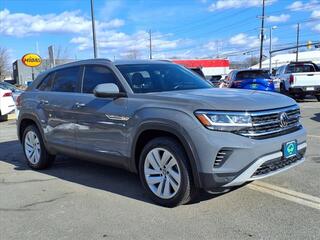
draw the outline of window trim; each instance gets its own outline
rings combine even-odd
[[[91,66],[97,66],[106,68],[112,73],[115,78],[116,82],[117,80],[117,85],[119,88],[119,92],[127,94],[127,93],[120,80],[113,70],[108,66],[101,64],[86,64],[82,65],[82,70],[81,87],[81,92],[79,93],[86,94],[94,95],[94,93],[87,93],[83,92],[84,80],[85,75],[86,67]]]

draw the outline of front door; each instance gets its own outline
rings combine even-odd
[[[126,118],[127,106],[127,98],[121,98],[116,99],[110,98],[98,98],[93,95],[93,90],[98,84],[107,83],[115,83],[122,89],[116,77],[110,69],[105,66],[99,65],[86,65],[84,69],[82,92],[76,99],[74,110],[76,112],[77,126],[75,130],[77,140],[76,143],[76,150],[83,156],[90,157],[118,165],[124,165],[128,163],[125,160],[125,153],[127,148],[125,131],[128,119]]]

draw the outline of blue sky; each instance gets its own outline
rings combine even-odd
[[[154,58],[200,58],[221,56],[233,58],[243,56],[244,51],[253,55],[258,54],[260,20],[256,17],[261,15],[261,0],[143,0],[95,0],[96,21],[99,57],[118,58],[125,58],[135,56],[139,58],[148,58],[148,30],[152,29]],[[61,57],[83,59],[92,57],[92,46],[90,12],[90,0],[0,0],[0,46],[8,49],[11,60],[21,58],[25,53],[37,51],[37,44],[41,56],[46,58],[48,45],[54,45]],[[296,23],[301,22],[301,42],[305,44],[308,40],[315,41],[320,41],[320,0],[293,1],[287,0],[266,0],[266,28],[277,26],[273,33],[273,40],[274,48],[293,45],[296,40]],[[266,33],[265,56],[268,52],[269,29]]]

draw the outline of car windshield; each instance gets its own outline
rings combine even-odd
[[[166,91],[185,90],[194,89],[211,88],[213,87],[210,83],[203,79],[198,75],[178,65],[172,64],[130,64],[126,65],[117,65],[117,67],[125,78],[131,87],[134,93],[140,93],[159,92]]]
[[[298,65],[296,64],[292,64],[290,65],[289,65],[287,69],[287,73],[292,73],[309,72],[315,72],[315,67],[313,65],[309,64],[302,64]]]
[[[236,80],[240,80],[255,79],[270,79],[270,75],[267,72],[263,71],[239,71],[236,76]]]

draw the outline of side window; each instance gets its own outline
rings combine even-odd
[[[119,88],[121,91],[121,87],[120,87],[117,79],[113,72],[106,67],[97,65],[88,65],[86,66],[85,66],[83,82],[83,93],[93,93],[94,88],[98,85],[101,84],[108,83],[112,83],[116,84]]]
[[[47,75],[42,81],[38,87],[38,90],[43,91],[51,91],[51,88],[52,86],[54,73],[51,73]]]
[[[78,82],[80,75],[80,67],[72,67],[64,69],[58,70],[57,70],[55,74],[54,81],[52,89],[52,91],[61,92],[78,92],[79,88]]]

